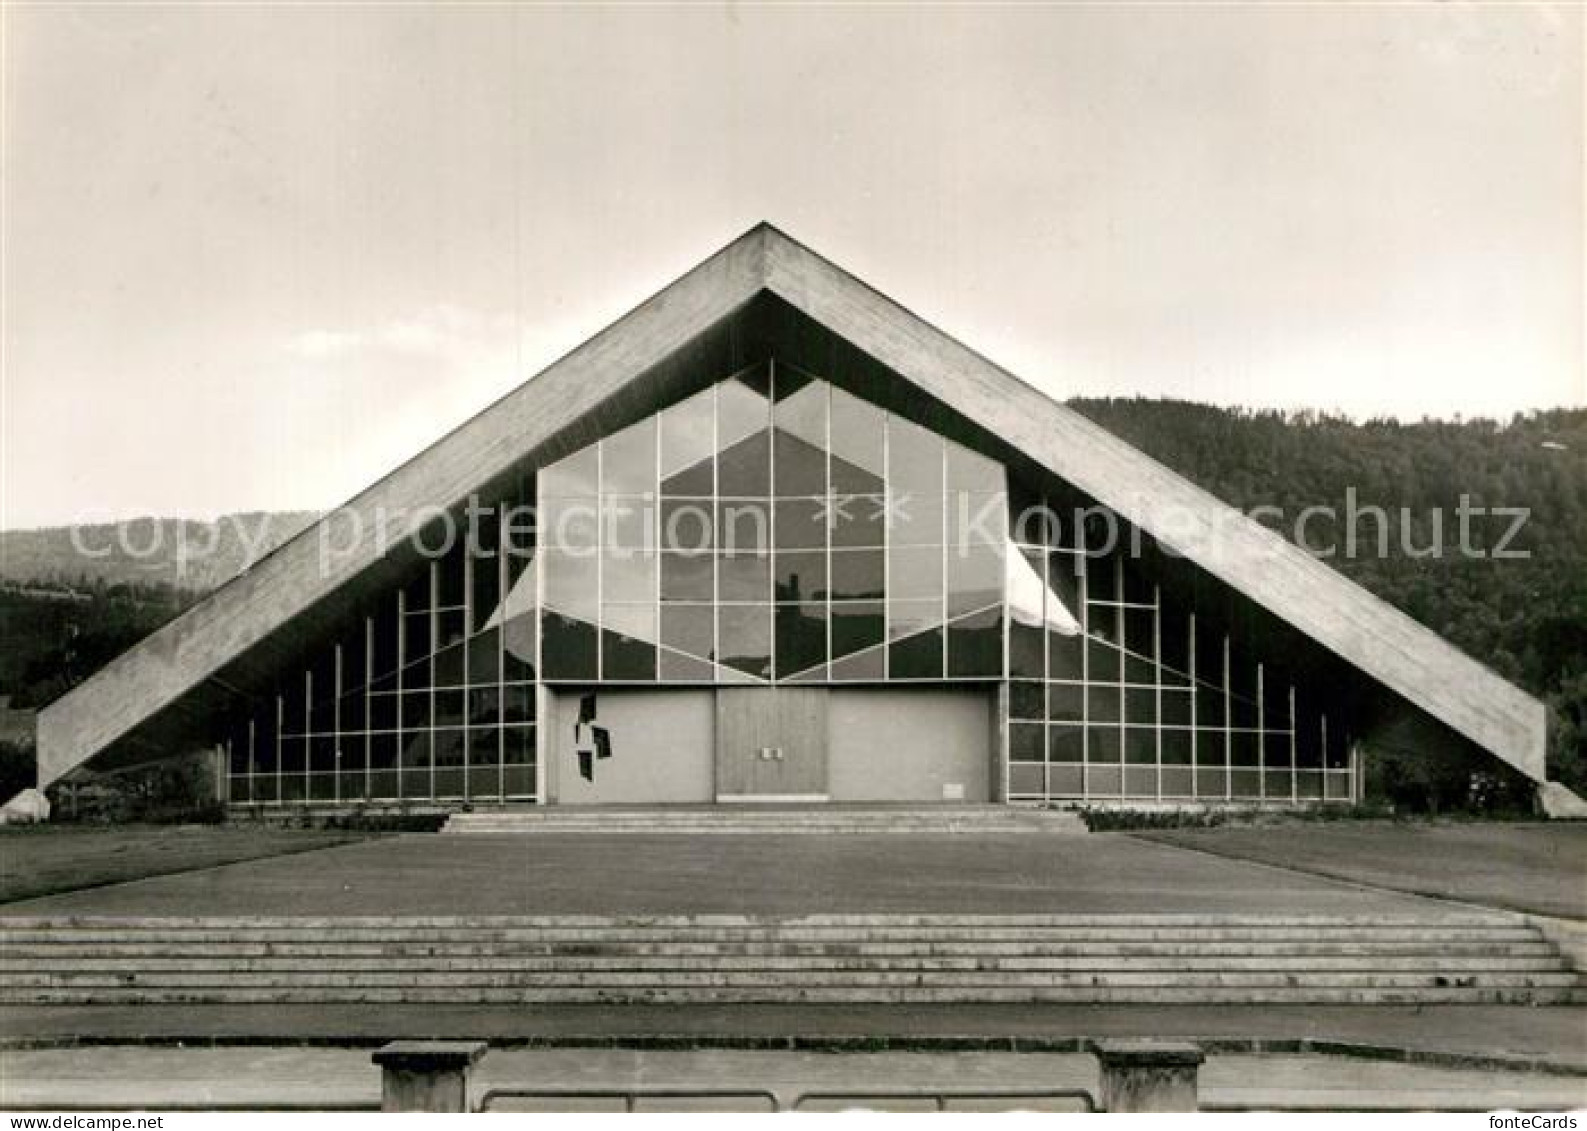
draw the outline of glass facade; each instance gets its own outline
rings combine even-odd
[[[441,557],[420,562],[405,579],[343,626],[335,641],[285,672],[275,691],[233,722],[227,737],[229,801],[275,804],[536,799],[535,659],[537,628],[532,537],[494,512],[470,532],[451,527],[451,546]]]
[[[786,364],[758,365],[545,468],[539,484],[544,548],[541,670],[547,681],[622,683],[822,683],[1003,678],[1003,598],[1008,522],[1003,468],[991,460]]]
[[[1016,543],[1025,577],[1043,581],[1022,586],[1010,601],[1007,794],[1010,800],[1168,800],[1309,802],[1354,800],[1354,775],[1347,738],[1319,704],[1292,684],[1272,677],[1269,666],[1216,624],[1164,602],[1159,588],[1139,577],[1126,554],[1085,545],[1082,523],[1065,539],[1054,523],[1037,522],[1015,527],[1038,538]]]
[[[538,801],[536,709],[538,686],[973,683],[998,693],[1005,746],[1003,793],[1011,801],[1119,800],[1351,801],[1355,782],[1346,734],[1314,699],[1254,653],[1251,642],[1163,596],[1132,558],[1052,519],[1059,511],[1038,497],[1012,514],[1010,497],[1029,498],[999,462],[788,363],[762,362],[545,466],[483,520],[450,524],[444,551],[423,558],[341,626],[334,641],[286,667],[276,688],[229,723],[229,799],[239,803]]]

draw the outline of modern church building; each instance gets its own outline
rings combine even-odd
[[[240,808],[779,802],[1333,804],[1360,799],[1365,763],[1384,750],[1463,759],[1544,779],[1544,706],[1342,576],[770,227],[761,225],[234,580],[42,712],[38,725],[41,786],[82,768],[123,766],[200,748],[217,752],[223,799]]]

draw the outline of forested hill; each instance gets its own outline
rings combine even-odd
[[[1265,505],[1281,508],[1286,518],[1266,523],[1293,539],[1295,518],[1310,505],[1336,508],[1339,523],[1315,519],[1307,534],[1314,548],[1338,543],[1329,564],[1422,622],[1519,685],[1553,700],[1556,755],[1587,757],[1587,418],[1587,408],[1522,414],[1503,424],[1488,420],[1401,422],[1230,409],[1170,400],[1086,399],[1070,405],[1242,511]],[[1526,508],[1527,518],[1506,548],[1527,558],[1472,557],[1461,553],[1458,512],[1464,494],[1470,508]],[[1353,497],[1358,510],[1378,506],[1390,514],[1390,553],[1379,558],[1375,519],[1358,520],[1358,554],[1343,553],[1347,501]],[[1494,551],[1515,520],[1508,515],[1472,519],[1469,544]],[[1444,553],[1431,555],[1436,514],[1442,513]],[[1412,516],[1402,528],[1402,507]]]

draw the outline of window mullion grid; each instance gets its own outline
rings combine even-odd
[[[1288,690],[1290,758],[1291,801],[1298,804],[1299,799],[1298,790],[1298,719],[1296,711],[1296,691],[1292,682]]]
[[[1156,797],[1160,802],[1163,797],[1163,743],[1164,725],[1163,721],[1161,645],[1161,599],[1160,586],[1154,585],[1152,613],[1153,617],[1153,641],[1152,656],[1154,683],[1155,716],[1154,720],[1156,773],[1157,784]]]
[[[497,540],[498,606],[496,674],[496,712],[498,801],[505,804],[508,794],[506,779],[507,721],[507,698],[505,637],[511,576],[508,537],[510,526],[505,508],[497,517]],[[531,614],[534,622],[536,649],[535,682],[530,694],[534,695],[537,708],[544,632],[542,592],[545,570],[536,569],[534,604]],[[536,776],[536,802],[540,801],[539,776],[541,771],[538,744],[540,719],[536,716],[537,755]],[[536,528],[543,510],[538,476],[536,486]]]
[[[403,728],[408,702],[403,694],[403,685],[407,683],[405,670],[408,657],[408,589],[397,589],[397,728],[397,764],[397,784],[392,792],[398,798],[402,798],[402,758],[407,749],[405,740],[409,733]]]
[[[1077,526],[1075,533],[1079,551],[1076,558],[1081,628],[1081,681],[1082,685],[1081,706],[1082,748],[1082,795],[1087,801],[1091,799],[1090,728],[1090,704],[1091,684],[1089,670],[1089,661],[1091,642],[1089,620],[1089,558],[1083,526]]]
[[[1231,649],[1229,635],[1225,633],[1223,639],[1223,675],[1225,762],[1225,800],[1233,800],[1232,776],[1233,772],[1232,750],[1233,742]]]
[[[776,513],[775,506],[778,462],[775,418],[777,387],[776,362],[774,357],[768,360],[767,430],[768,434],[768,492],[766,501],[768,517],[767,523],[769,544],[763,548],[768,564],[768,600],[769,682],[775,685],[778,681],[776,625],[775,561],[773,555],[776,544]]]
[[[1267,797],[1265,746],[1266,733],[1265,718],[1265,674],[1263,662],[1259,661],[1256,666],[1257,712],[1258,780],[1259,787],[1258,798],[1265,801]]]
[[[343,644],[339,639],[335,645],[334,658],[334,677],[335,687],[332,711],[333,719],[333,797],[336,802],[341,802],[342,733],[341,720],[341,699],[343,692]]]
[[[461,650],[461,695],[462,711],[458,726],[462,744],[462,763],[460,796],[466,803],[472,799],[470,764],[471,760],[470,703],[470,641],[473,629],[473,572],[472,535],[465,531],[462,549],[463,565],[463,619],[464,631],[459,642]],[[471,505],[466,512],[470,515],[475,512]]]
[[[1190,725],[1191,789],[1191,797],[1200,798],[1199,757],[1199,720],[1198,715],[1199,685],[1197,673],[1196,615],[1193,610],[1188,613],[1188,630],[1190,701],[1189,711]]]
[[[365,646],[364,685],[362,691],[364,703],[364,796],[366,801],[373,799],[372,778],[373,733],[374,729],[372,687],[374,680],[374,617],[367,614],[364,619],[365,631]]]
[[[435,663],[440,635],[439,602],[439,562],[432,558],[429,562],[429,581],[430,605],[428,617],[429,626],[428,657],[426,664],[428,691],[426,697],[428,708],[427,730],[429,743],[429,764],[428,799],[433,802],[437,796],[437,754],[438,750],[436,724],[437,710],[437,699]]]
[[[1118,697],[1118,727],[1120,742],[1120,764],[1121,770],[1119,796],[1121,800],[1128,796],[1129,752],[1128,706],[1126,686],[1126,679],[1128,663],[1125,630],[1127,610],[1123,607],[1124,583],[1122,555],[1113,560],[1113,610],[1115,621],[1116,649],[1118,653],[1117,679]]]
[[[284,753],[283,734],[285,713],[283,695],[279,692],[279,682],[275,700],[275,766],[273,775],[275,788],[275,802],[280,803],[282,791],[282,772]]]

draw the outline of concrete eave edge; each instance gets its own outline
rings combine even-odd
[[[357,576],[379,557],[369,518],[378,510],[450,508],[695,337],[766,289],[1132,523],[1534,781],[1544,779],[1545,706],[1409,617],[1140,451],[997,366],[771,226],[762,223],[348,503],[366,534],[323,575],[317,562],[321,520],[42,711],[38,718],[39,785],[45,786],[90,758],[261,641],[271,630]]]

